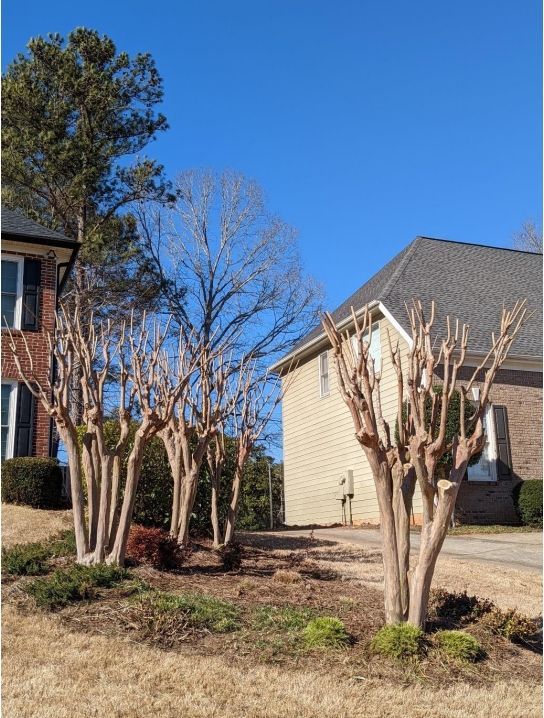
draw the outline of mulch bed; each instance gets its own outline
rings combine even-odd
[[[271,547],[271,537],[243,536],[242,563],[238,570],[227,572],[208,540],[201,540],[193,544],[191,552],[182,568],[175,573],[159,571],[146,566],[133,566],[132,573],[156,589],[171,593],[198,592],[235,604],[240,609],[242,628],[231,633],[216,634],[205,630],[173,629],[166,649],[201,655],[223,655],[251,666],[257,662],[276,663],[302,669],[306,666],[334,673],[340,678],[363,680],[379,679],[405,683],[423,680],[442,685],[444,681],[456,680],[480,684],[522,676],[529,682],[541,681],[542,661],[538,651],[510,643],[502,637],[492,635],[477,623],[466,627],[480,642],[487,654],[487,659],[476,664],[463,665],[445,660],[434,650],[418,661],[395,662],[372,654],[369,643],[384,621],[382,592],[341,575],[328,565],[331,560],[318,561],[322,547],[325,560],[328,542],[310,538],[281,540]],[[260,631],[252,625],[251,616],[262,605],[311,609],[317,615],[338,617],[343,621],[352,643],[342,650],[306,650],[285,633]],[[103,591],[98,600],[72,605],[57,613],[58,618],[71,630],[122,636],[127,640],[152,643],[147,637],[143,639],[131,617],[131,608],[124,587]],[[273,578],[277,570],[297,572],[301,579],[284,583]],[[376,552],[369,552],[368,558],[358,556],[357,560],[378,561]],[[11,586],[6,599],[12,601],[18,592]],[[21,610],[32,610],[26,602],[21,602]]]

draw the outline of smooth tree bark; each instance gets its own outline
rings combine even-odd
[[[279,376],[272,377],[268,372],[259,375],[256,363],[249,361],[240,365],[235,389],[231,396],[232,413],[228,418],[232,436],[236,443],[236,456],[234,472],[230,493],[230,499],[225,524],[223,542],[226,546],[233,541],[239,509],[242,486],[246,465],[257,442],[263,438],[263,433],[270,422],[275,410],[291,383],[294,375],[281,386]]]
[[[482,449],[484,442],[483,418],[489,402],[490,390],[516,336],[529,317],[525,301],[517,302],[512,310],[504,309],[497,334],[492,334],[489,352],[476,367],[467,383],[458,383],[459,371],[466,361],[469,328],[447,317],[445,331],[439,341],[433,341],[431,335],[435,318],[435,306],[432,302],[429,320],[425,317],[421,301],[414,300],[408,312],[412,337],[408,351],[403,355],[398,343],[394,346],[389,336],[390,358],[397,376],[397,437],[392,436],[391,429],[382,412],[380,389],[381,373],[376,371],[370,351],[372,316],[367,306],[358,315],[351,309],[356,340],[338,330],[330,314],[323,315],[323,326],[332,346],[340,393],[351,413],[356,437],[365,454],[372,472],[377,494],[383,545],[385,623],[393,624],[407,621],[422,628],[425,624],[431,583],[437,560],[449,527],[459,489],[471,457]],[[421,490],[423,512],[419,554],[415,567],[410,571],[410,539],[409,524],[416,482]],[[457,386],[461,397],[458,433],[449,446],[445,438],[449,404]],[[451,452],[453,459],[447,478],[439,478],[438,463],[446,452]],[[471,391],[477,384],[479,389],[470,421],[465,422],[465,410]],[[433,382],[435,375],[443,390],[435,393]],[[425,410],[429,398],[432,406],[429,419]],[[408,411],[402,411],[407,400]]]
[[[169,333],[169,322],[161,328],[157,322],[148,322],[144,315],[139,328],[124,324],[116,331],[110,321],[96,327],[92,321],[84,326],[79,315],[71,312],[61,304],[54,331],[48,338],[52,359],[58,364],[55,379],[47,387],[42,384],[35,373],[30,349],[23,334],[24,356],[20,356],[20,349],[11,334],[9,346],[21,377],[34,396],[38,398],[54,421],[68,454],[78,563],[90,564],[103,562],[123,564],[144,451],[151,438],[166,425],[174,411],[174,406],[190,379],[193,366],[184,364],[188,374],[171,372],[171,363],[164,346]],[[70,390],[76,366],[84,399],[83,416],[84,428],[80,460],[77,430],[70,413]],[[111,392],[111,374],[118,376],[113,392],[117,402],[117,412],[120,428],[119,437],[113,448],[108,443],[104,431],[105,417],[111,415],[105,391],[107,381]],[[121,462],[125,455],[131,426],[137,423],[134,441],[127,458],[127,472],[123,500],[119,506],[121,483],[120,476]],[[85,519],[84,479],[87,483],[87,523]],[[179,337],[178,353],[184,354],[183,336]]]
[[[192,380],[185,383],[176,402],[174,411],[165,424],[158,433],[166,448],[173,479],[173,496],[170,532],[177,537],[179,545],[187,545],[189,538],[190,521],[196,496],[200,471],[208,453],[210,443],[217,433],[223,416],[229,413],[228,401],[225,405],[226,378],[230,370],[219,350],[212,354],[209,344],[204,345],[202,339],[196,340],[194,333],[187,345],[186,356],[180,363],[182,376],[187,372],[187,362],[196,364]]]

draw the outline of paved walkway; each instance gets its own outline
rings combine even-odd
[[[528,571],[541,572],[543,563],[542,540],[542,533],[538,532],[512,533],[451,536],[447,537],[442,550],[442,554],[461,559],[495,564]],[[381,545],[381,537],[379,529],[359,528],[314,529],[313,535],[322,539],[359,545]],[[277,535],[310,536],[310,530],[289,530]],[[411,543],[413,551],[419,547],[419,533],[411,532]]]

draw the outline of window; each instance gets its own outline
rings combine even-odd
[[[2,327],[17,328],[21,327],[22,292],[23,278],[23,262],[22,258],[2,258],[1,277],[1,305],[0,318]]]
[[[319,363],[320,396],[323,397],[329,394],[329,369],[328,352],[326,351],[319,355],[318,359]]]
[[[16,382],[2,381],[1,388],[1,461],[13,457],[13,451],[17,389]]]
[[[381,368],[381,345],[380,326],[378,322],[375,322],[372,326],[370,341],[370,355],[374,361],[374,368],[376,372],[379,372]],[[358,344],[356,336],[354,334],[351,339],[352,343],[352,346],[355,357],[358,357]],[[364,336],[363,341],[369,341],[368,331]]]
[[[493,482],[497,480],[497,445],[493,406],[488,403],[483,419],[483,426],[485,434],[485,444],[480,458],[478,462],[472,466],[467,467],[467,477],[469,481],[484,481]]]

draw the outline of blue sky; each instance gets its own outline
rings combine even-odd
[[[112,37],[120,50],[152,52],[165,83],[164,110],[171,128],[149,151],[166,166],[169,175],[189,167],[234,168],[258,180],[266,190],[269,206],[299,230],[299,243],[306,268],[325,286],[328,306],[335,306],[418,234],[510,247],[513,233],[527,218],[541,219],[541,170],[541,13],[539,0],[459,0],[454,3],[424,1],[314,0],[171,0],[155,3],[121,0],[84,2],[3,0],[3,67],[34,35],[55,31],[65,34],[78,25],[91,27]]]

